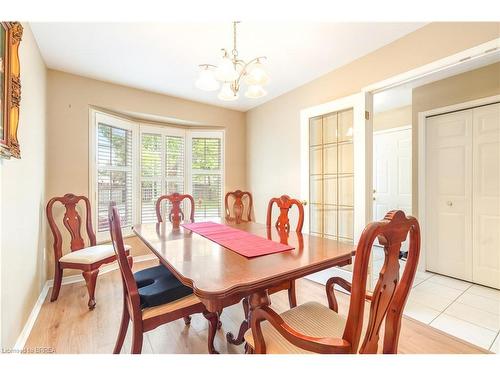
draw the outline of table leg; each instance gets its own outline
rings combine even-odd
[[[232,344],[235,345],[241,345],[244,341],[244,336],[245,332],[249,329],[250,325],[249,314],[249,297],[245,297],[242,301],[243,308],[245,316],[245,318],[241,324],[239,330],[237,337],[236,338],[232,332],[228,332],[226,335],[227,342]]]
[[[264,290],[253,293],[249,298],[249,323],[253,331],[256,327],[252,327],[252,316],[255,311],[260,308],[264,306],[270,306],[271,304],[267,290]],[[256,353],[260,353],[265,354],[266,352],[265,342],[263,340],[259,341],[254,332],[254,348],[246,347],[246,353],[251,354]]]

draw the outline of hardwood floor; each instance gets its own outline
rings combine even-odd
[[[53,348],[56,353],[112,353],[120,321],[122,305],[122,285],[119,274],[117,270],[99,276],[96,294],[97,307],[92,312],[87,309],[87,291],[84,282],[62,286],[59,298],[56,302],[49,303],[49,292],[26,344],[25,348]],[[143,353],[207,353],[207,341],[208,323],[200,313],[192,317],[191,325],[186,327],[182,319],[165,325],[145,334]],[[399,353],[484,353],[485,351],[447,335],[422,323],[403,317],[399,348]],[[215,346],[222,353],[243,353],[243,345],[237,346],[226,343],[225,336],[228,331],[236,332],[243,318],[243,311],[240,304],[224,310],[221,318],[223,326],[216,336]],[[315,300],[327,305],[324,286],[301,278],[297,283],[297,291],[298,303]],[[279,312],[288,309],[288,299],[286,291],[272,295],[272,307]],[[339,311],[341,315],[346,315],[348,306],[348,295],[337,293],[340,307]],[[129,353],[131,344],[131,325],[121,353]],[[148,261],[133,265],[136,270],[156,265],[157,261]]]

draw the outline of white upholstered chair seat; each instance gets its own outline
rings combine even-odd
[[[73,251],[66,254],[59,259],[60,262],[72,263],[85,264],[92,264],[100,261],[107,258],[115,255],[115,253],[112,244],[108,245],[98,245],[84,248],[80,250]],[[131,246],[125,245],[125,250],[130,250]]]
[[[341,338],[343,334],[346,320],[335,312],[329,309],[328,307],[316,302],[309,302],[291,309],[281,314],[280,315],[286,323],[299,332],[305,335],[315,337],[324,337]],[[261,326],[266,346],[266,353],[271,354],[312,354],[312,352],[304,350],[292,344],[283,337],[268,321],[263,321]],[[254,339],[250,328],[244,335],[246,343],[254,349]]]

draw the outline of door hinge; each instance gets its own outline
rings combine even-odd
[[[370,115],[369,111],[365,111],[365,120],[369,120],[370,119]]]

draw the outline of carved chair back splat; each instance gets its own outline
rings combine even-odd
[[[349,311],[343,338],[351,343],[353,352],[358,348],[362,327],[362,319],[364,311],[369,260],[374,241],[377,237],[380,244],[384,246],[385,258],[378,280],[372,294],[367,297],[371,301],[368,327],[359,352],[363,354],[377,353],[381,325],[385,318],[385,328],[383,346],[383,353],[397,353],[397,348],[401,324],[402,313],[416,273],[420,251],[420,230],[418,222],[414,217],[406,217],[403,211],[389,211],[382,221],[372,223],[367,226],[363,232],[357,247],[356,258],[354,265]],[[401,280],[399,280],[399,258],[401,243],[406,240],[408,233],[410,240],[408,256]]]
[[[251,221],[251,214],[253,203],[252,193],[245,191],[237,190],[235,191],[226,193],[225,198],[225,206],[226,220],[234,220],[238,225],[242,220]],[[248,198],[248,205],[247,214],[245,220],[243,217],[245,211],[244,202],[243,200],[246,195]],[[230,196],[234,198],[232,209],[234,216],[235,217],[231,217],[231,212],[229,204],[229,198]]]
[[[162,201],[167,200],[172,204],[172,208],[168,214],[168,219],[172,224],[174,228],[179,228],[180,222],[184,220],[184,214],[180,206],[183,200],[187,199],[191,202],[190,219],[191,222],[194,222],[194,214],[195,206],[193,196],[186,194],[172,193],[174,194],[160,196],[156,203],[156,213],[158,222],[162,222],[161,209],[161,205]]]
[[[91,207],[88,198],[84,196],[78,196],[71,194],[66,194],[62,197],[55,197],[49,200],[46,207],[46,212],[50,229],[54,237],[54,246],[55,260],[58,261],[62,256],[62,236],[54,218],[53,211],[54,205],[57,201],[65,207],[65,211],[63,219],[63,224],[70,234],[71,237],[70,246],[71,251],[79,250],[85,247],[85,242],[82,236],[81,231],[82,218],[78,212],[77,207],[80,201],[83,201],[85,206],[86,226],[86,230],[89,240],[90,246],[96,246],[96,239],[92,224]]]
[[[301,232],[302,230],[304,219],[304,211],[302,203],[296,199],[292,199],[287,195],[283,195],[278,198],[272,198],[269,202],[267,212],[267,218],[266,223],[267,227],[271,227],[271,220],[273,204],[277,203],[276,204],[280,210],[280,213],[274,226],[279,230],[290,231],[290,225],[289,218],[288,214],[290,209],[293,205],[297,206],[299,213],[298,221],[297,223],[296,232]]]

